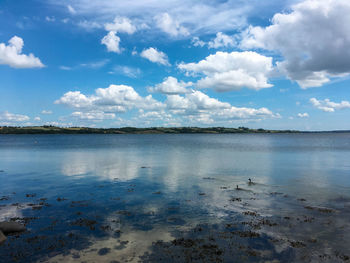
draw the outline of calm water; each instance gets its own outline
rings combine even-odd
[[[0,221],[11,220],[26,223],[28,231],[18,236],[9,236],[7,241],[0,247],[0,262],[35,262],[40,261],[67,262],[262,262],[275,260],[275,262],[343,262],[349,260],[350,234],[350,134],[297,134],[139,135],[0,135]],[[252,179],[255,184],[248,184],[248,178]]]

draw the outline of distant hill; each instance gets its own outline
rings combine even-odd
[[[198,133],[209,133],[213,134],[228,133],[298,133],[301,131],[291,130],[275,130],[255,129],[251,129],[244,127],[233,128],[217,127],[202,128],[196,127],[161,127],[139,128],[132,127],[114,128],[106,128],[108,129],[100,128],[76,127],[69,127],[65,128],[53,126],[30,126],[22,127],[4,126],[0,128],[0,134],[165,134]]]

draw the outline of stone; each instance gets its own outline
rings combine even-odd
[[[5,242],[7,238],[3,233],[4,232],[0,231],[0,245]]]
[[[0,231],[1,231],[5,234],[13,233],[24,232],[26,230],[25,226],[19,223],[15,222],[0,222]]]

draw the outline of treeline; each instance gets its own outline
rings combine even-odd
[[[226,133],[296,133],[300,131],[292,130],[275,130],[255,129],[251,129],[244,127],[233,128],[217,127],[202,128],[196,127],[161,127],[139,128],[132,127],[114,128],[99,128],[77,127],[67,127],[67,128],[52,126],[28,126],[24,127],[2,126],[0,129],[0,134],[166,134],[199,133],[211,133],[215,134]]]

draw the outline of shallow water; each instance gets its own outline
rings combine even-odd
[[[0,248],[0,262],[35,262],[39,261],[64,262],[233,262],[263,262],[267,261],[284,262],[343,262],[349,260],[350,228],[350,134],[323,133],[319,134],[201,134],[162,135],[0,135],[0,221],[13,220],[25,223],[28,231],[20,235],[11,235]],[[248,178],[253,180],[254,184],[248,184]]]

